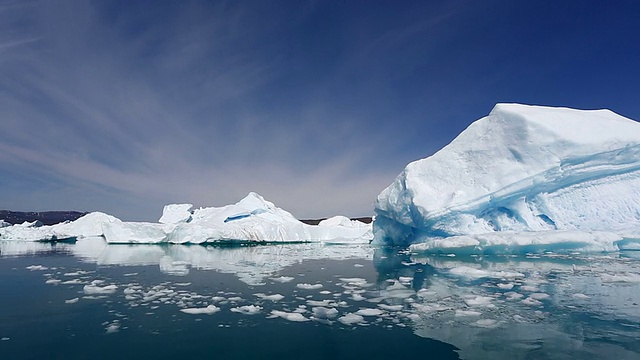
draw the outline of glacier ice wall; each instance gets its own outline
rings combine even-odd
[[[405,245],[435,238],[503,232],[516,232],[560,230],[607,231],[625,234],[636,233],[640,226],[640,124],[607,110],[580,110],[511,104],[497,104],[489,115],[474,122],[449,144],[430,157],[410,163],[391,185],[378,194],[375,205],[377,215],[374,224],[375,243]]]

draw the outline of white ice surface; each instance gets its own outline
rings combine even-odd
[[[188,222],[191,220],[191,210],[194,206],[191,204],[170,204],[164,206],[162,215],[158,222],[165,224],[174,224]]]
[[[296,312],[288,312],[276,310],[272,310],[271,315],[275,317],[280,317],[289,321],[296,322],[303,322],[311,320],[305,317],[301,314]]]
[[[584,231],[580,235],[565,233],[555,238],[570,248],[586,241],[585,249],[590,251],[615,250],[629,238],[640,238],[640,124],[607,110],[590,111],[511,104],[497,104],[489,115],[473,123],[448,145],[430,157],[410,163],[393,183],[378,195],[375,205],[377,215],[374,223],[375,243],[402,245],[424,242],[430,250],[468,248],[481,252],[485,243],[507,241],[499,246],[530,246],[543,248],[554,245],[547,241],[552,237],[545,235],[542,243],[530,237],[523,239],[527,244],[509,242],[520,238],[511,236],[490,238],[484,234],[508,231],[517,233],[555,230]],[[615,241],[611,235],[601,235],[598,231],[617,234]],[[570,239],[559,239],[570,234]]]
[[[230,309],[230,311],[246,315],[253,315],[257,314],[261,312],[263,308],[261,306],[249,305],[244,305],[246,306],[241,306],[233,308]]]
[[[46,241],[101,236],[103,235],[103,225],[111,223],[120,223],[120,220],[112,216],[98,212],[94,212],[83,216],[72,222],[66,222],[54,225],[34,227],[35,226],[26,226],[23,224],[0,228],[0,239],[5,240],[30,241]]]
[[[259,195],[252,192],[236,204],[219,207],[200,208],[192,211],[190,204],[174,204],[165,206],[159,223],[123,222],[111,216],[100,213],[90,213],[75,221],[56,225],[35,227],[30,224],[9,226],[0,228],[0,240],[45,241],[101,236],[111,243],[142,243],[147,244],[170,243],[180,244],[270,242],[311,242],[344,243],[367,243],[373,238],[371,225],[339,217],[328,219],[316,226],[304,224],[287,211],[279,208]]]
[[[220,311],[220,308],[214,305],[208,305],[208,306],[201,308],[188,308],[180,309],[180,311],[189,314],[203,314],[210,315]]]

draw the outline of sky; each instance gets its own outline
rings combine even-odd
[[[60,210],[103,211],[125,220],[152,221],[159,219],[164,204],[185,203],[209,207],[235,203],[252,190],[302,219],[338,215],[371,216],[375,197],[412,161],[429,156],[447,144],[472,122],[488,114],[496,103],[507,102],[586,109],[607,109],[640,121],[640,2],[634,0],[440,1],[293,1],[116,1],[14,1],[0,0],[0,209],[28,211]]]

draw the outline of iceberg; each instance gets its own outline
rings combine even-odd
[[[38,221],[24,223],[0,228],[0,240],[39,241],[53,241],[74,240],[79,238],[103,236],[103,224],[122,221],[110,215],[99,212],[94,212],[85,215],[72,222],[65,222],[54,225],[48,225],[44,226]]]
[[[497,104],[489,115],[474,122],[449,144],[431,156],[409,164],[393,183],[379,194],[375,202],[374,243],[401,246],[416,244],[414,250],[433,251],[464,249],[471,252],[516,252],[534,250],[584,249],[591,251],[614,251],[625,247],[636,248],[640,232],[640,124],[608,110],[581,110],[512,104]]]
[[[0,228],[0,240],[49,241],[95,237],[103,237],[109,243],[132,243],[155,244],[163,243],[186,244],[223,243],[317,242],[340,243],[368,243],[373,237],[371,225],[339,216],[328,219],[315,226],[305,224],[283,209],[279,208],[256,193],[252,192],[237,203],[221,207],[209,207],[192,210],[192,204],[171,204],[164,207],[159,223],[132,222],[124,222],[112,216],[97,212],[88,214],[75,221],[48,226],[37,227],[32,224],[17,225]]]

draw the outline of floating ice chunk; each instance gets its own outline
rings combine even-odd
[[[479,327],[489,328],[493,328],[497,326],[498,325],[498,321],[493,319],[483,319],[476,321],[474,324]]]
[[[413,279],[413,277],[405,277],[401,276],[398,279],[401,283],[405,284],[407,283],[411,283]]]
[[[271,278],[271,280],[281,283],[286,283],[291,281],[294,280],[294,277],[285,276],[281,276],[276,278]]]
[[[106,333],[108,334],[118,332],[120,328],[120,324],[117,320],[113,322],[106,327]]]
[[[62,281],[63,280],[55,279],[49,279],[44,282],[47,284],[52,284],[56,285],[61,283]]]
[[[379,316],[385,313],[383,310],[372,308],[362,308],[355,312],[356,315],[365,316]]]
[[[459,309],[455,310],[455,316],[458,317],[464,317],[481,316],[482,314],[481,312],[470,310],[462,310]]]
[[[73,304],[78,302],[79,300],[79,298],[77,297],[75,298],[74,298],[66,300],[65,301],[66,304]]]
[[[334,308],[330,308],[319,306],[314,306],[316,307],[312,307],[312,309],[313,317],[321,319],[334,318],[338,315],[338,310]]]
[[[507,297],[507,300],[516,300],[520,299],[525,296],[521,294],[516,292],[510,291],[512,292],[507,292],[503,294]]]
[[[64,281],[60,284],[66,285],[83,284],[84,282],[82,280],[78,279],[74,279],[70,280]]]
[[[355,278],[339,278],[339,280],[349,285],[361,287],[369,286],[365,278],[359,278],[353,277]]]
[[[38,271],[47,270],[48,268],[42,265],[30,265],[32,266],[28,266],[25,268],[31,271]]]
[[[86,271],[77,271],[75,272],[65,273],[62,275],[71,277],[74,276],[79,276],[90,273]]]
[[[520,288],[521,291],[532,292],[536,292],[540,290],[537,286],[531,285],[522,285]]]
[[[346,227],[365,227],[368,225],[356,220],[351,220],[347,217],[339,215],[333,217],[323,220],[318,223],[318,226],[325,227],[333,227],[337,226]]]
[[[393,305],[381,304],[377,304],[378,307],[385,310],[394,312],[396,311],[400,311],[405,307],[402,305]]]
[[[274,310],[271,311],[272,316],[276,317],[280,317],[289,321],[296,322],[302,322],[309,321],[311,320],[305,317],[301,314],[296,312],[289,312]]]
[[[543,293],[533,293],[528,296],[531,298],[537,300],[542,300],[547,299],[551,296],[549,294]]]
[[[464,300],[464,301],[468,306],[473,307],[490,307],[491,303],[494,299],[494,298],[486,296],[474,296],[476,297],[469,298]]]
[[[415,303],[411,303],[411,305],[415,310],[426,314],[430,313],[447,311],[452,309],[451,307],[443,304],[434,303],[424,304]]]
[[[307,305],[315,307],[334,307],[338,306],[338,303],[333,300],[327,299],[319,301],[318,300],[314,300],[308,299],[310,300],[306,300]]]
[[[351,326],[350,325],[365,323],[364,322],[364,318],[363,316],[352,313],[348,313],[343,316],[338,318],[337,320],[345,325]]]
[[[205,314],[210,315],[220,311],[220,308],[214,305],[208,305],[207,307],[199,308],[188,308],[180,309],[180,311],[189,314]]]
[[[591,298],[587,295],[580,293],[579,293],[572,294],[572,297],[578,299],[587,299]]]
[[[520,315],[516,314],[512,317],[515,322],[520,323],[524,323],[528,321],[523,317]]]
[[[273,301],[271,302],[276,302],[281,300],[284,299],[284,296],[280,294],[277,294],[267,295],[263,293],[257,293],[253,295],[256,296],[264,300]]]
[[[600,275],[600,278],[603,283],[640,283],[640,274],[634,273],[618,273],[616,274],[604,273]]]
[[[243,314],[246,315],[254,315],[259,313],[264,308],[260,306],[250,305],[245,305],[247,306],[243,306],[232,308],[231,307],[230,311]]]
[[[118,287],[117,285],[109,285],[102,287],[96,285],[95,280],[92,284],[86,285],[83,288],[84,293],[89,295],[100,294],[111,294],[116,292]]]
[[[542,302],[530,296],[521,301],[521,303],[531,306],[542,306]]]
[[[511,290],[514,286],[514,284],[510,283],[499,283],[498,282],[497,287],[504,290]]]
[[[296,285],[296,287],[301,289],[310,290],[319,289],[323,287],[323,285],[321,284],[312,284],[304,283],[300,283]]]

